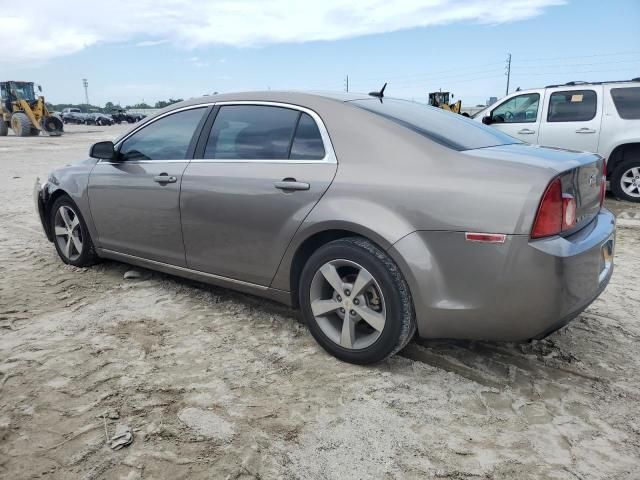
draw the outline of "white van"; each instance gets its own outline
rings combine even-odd
[[[640,77],[629,81],[591,83],[583,82],[573,82],[536,89],[516,91],[476,114],[473,119],[495,127],[517,138],[529,143],[597,153],[607,160],[607,170],[611,189],[616,197],[635,202],[640,202]]]

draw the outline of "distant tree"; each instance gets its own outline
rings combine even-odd
[[[149,109],[153,108],[145,102],[141,102],[143,103],[140,103],[132,105],[127,105],[126,109]]]
[[[112,102],[108,101],[110,102],[106,102],[104,109],[105,111],[109,111],[113,109],[115,106]]]
[[[155,104],[155,108],[164,108],[170,105],[181,102],[184,100],[182,99],[177,99],[169,98],[171,99],[164,101],[166,100],[156,102]]]

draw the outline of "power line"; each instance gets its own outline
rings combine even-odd
[[[631,55],[640,54],[640,51],[629,51],[625,52],[616,52],[603,54],[581,55],[582,56],[573,55],[570,57],[543,57],[530,59],[524,58],[518,62],[532,62],[536,61],[559,60],[565,60],[569,58],[575,59],[576,58],[581,58],[604,57],[610,57],[624,55]]]

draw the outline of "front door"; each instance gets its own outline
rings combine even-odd
[[[88,189],[91,213],[98,235],[97,243],[101,248],[175,265],[186,266],[180,221],[179,197],[182,175],[194,151],[196,132],[207,107],[200,107],[181,111],[162,117],[146,125],[127,138],[119,145],[117,158],[113,161],[99,161],[91,172]]]
[[[529,92],[522,94],[513,96],[507,99],[491,111],[489,115],[491,119],[491,125],[496,128],[524,142],[535,144],[538,142],[538,137],[540,124],[541,92]]]
[[[268,287],[291,239],[299,226],[329,186],[335,174],[337,164],[328,136],[316,114],[298,108],[261,104],[220,105],[206,144],[184,172],[181,199],[182,222],[187,262],[189,268]]]
[[[548,89],[546,94],[538,143],[542,145],[589,152],[597,152],[600,133],[600,127],[602,116],[602,86],[591,86],[587,89],[578,87],[564,87]]]

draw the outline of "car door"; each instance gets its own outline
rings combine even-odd
[[[541,91],[533,91],[512,96],[490,111],[490,125],[516,138],[528,143],[537,143],[540,123],[541,95]]]
[[[545,146],[550,146],[597,153],[602,115],[602,86],[595,85],[587,87],[563,87],[547,89],[546,93],[538,143]]]
[[[88,193],[92,218],[98,233],[97,243],[101,248],[179,266],[186,266],[180,220],[179,197],[182,175],[195,149],[197,133],[203,123],[207,107],[200,106],[181,110],[158,118],[145,125],[116,145],[118,153],[115,160],[106,161],[100,160],[90,174]]]
[[[327,131],[316,113],[301,107],[263,102],[235,103],[217,106],[205,130],[196,157],[188,166],[183,177],[181,199],[182,223],[188,268],[263,286],[269,285],[291,239],[299,226],[329,186],[336,172],[337,164]]]

